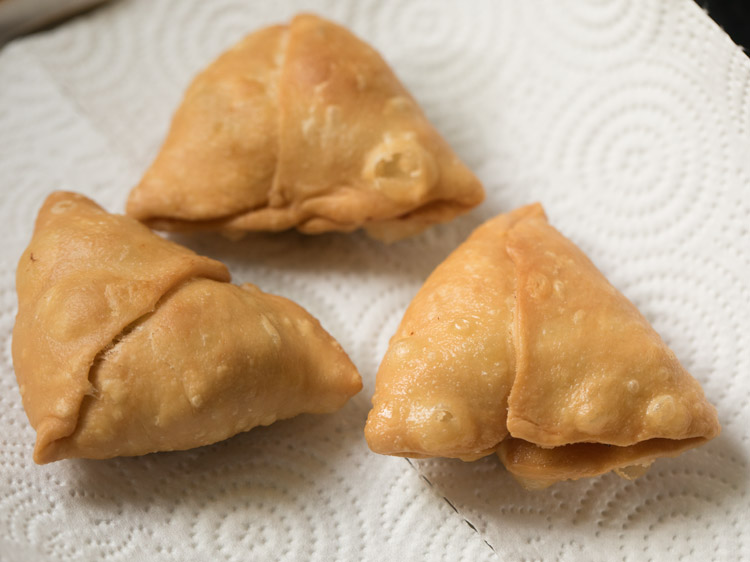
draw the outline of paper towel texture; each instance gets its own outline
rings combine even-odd
[[[115,2],[53,30],[12,43],[0,52],[0,204],[4,242],[0,248],[0,325],[4,349],[0,385],[0,561],[135,560],[603,560],[750,560],[748,456],[750,452],[750,285],[750,62],[691,0],[364,1],[132,0]],[[113,212],[122,212],[127,194],[158,151],[172,114],[193,74],[250,30],[287,19],[305,9],[344,23],[379,49],[453,147],[486,184],[488,200],[468,216],[389,247],[360,235],[255,235],[233,244],[211,234],[177,237],[196,251],[227,262],[236,282],[248,281],[293,299],[311,311],[348,351],[364,377],[364,389],[341,412],[328,416],[303,416],[192,451],[100,462],[78,460],[37,467],[30,461],[35,434],[26,421],[11,365],[10,336],[15,310],[14,274],[17,260],[28,242],[38,207],[51,190],[81,191]],[[631,483],[611,476],[558,485],[541,492],[525,492],[492,456],[472,464],[445,460],[410,461],[370,454],[362,435],[377,366],[408,302],[433,268],[482,220],[534,200],[542,201],[553,224],[580,246],[618,288],[641,309],[717,406],[724,433],[706,446],[675,459],[657,461],[646,476]]]

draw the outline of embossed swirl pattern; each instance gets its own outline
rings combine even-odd
[[[242,0],[120,1],[0,51],[0,196],[5,238],[0,260],[0,326],[4,351],[0,379],[0,552],[22,561],[83,560],[296,559],[301,551],[311,560],[394,559],[466,560],[523,559],[750,559],[750,541],[743,519],[749,507],[746,477],[750,443],[747,320],[750,316],[749,202],[750,65],[690,1],[606,0],[428,2],[319,0],[258,3]],[[364,390],[338,414],[285,421],[194,451],[101,462],[73,461],[35,468],[30,461],[33,436],[22,409],[11,366],[10,337],[15,308],[14,271],[38,207],[48,191],[61,188],[86,192],[113,211],[121,210],[127,192],[158,149],[175,106],[192,75],[245,33],[309,9],[345,23],[381,51],[458,153],[479,172],[488,189],[487,202],[470,215],[388,248],[358,234],[306,237],[292,233],[258,236],[232,244],[213,236],[181,236],[179,241],[228,263],[236,282],[248,281],[301,302],[343,343],[364,376]],[[521,490],[493,457],[473,463],[433,460],[410,463],[369,453],[361,437],[377,366],[405,308],[425,277],[482,219],[534,199],[543,201],[554,224],[582,246],[616,285],[641,308],[717,405],[725,432],[715,442],[677,459],[659,461],[643,479],[628,483],[613,476],[561,485],[534,495]]]

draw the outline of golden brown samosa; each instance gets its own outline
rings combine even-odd
[[[33,459],[40,464],[71,457],[104,458],[190,448],[222,440],[243,431],[305,412],[318,413],[334,412],[362,387],[358,371],[338,344],[308,312],[285,298],[264,293],[251,284],[232,286],[226,266],[161,238],[131,218],[109,214],[84,196],[59,191],[49,196],[39,213],[33,237],[17,269],[18,310],[12,344],[14,366],[26,413],[38,434]]]
[[[373,237],[389,241],[412,235],[434,223],[445,222],[479,204],[485,196],[481,184],[428,121],[417,104],[376,51],[342,27],[314,15],[298,15],[288,25],[269,26],[250,35],[222,55],[194,79],[176,113],[163,148],[128,200],[127,213],[154,228],[172,230],[211,229],[233,234],[260,230],[277,231],[294,228],[306,233],[363,229]]]
[[[596,475],[615,469],[623,476],[634,477],[657,457],[672,456],[703,443],[720,433],[715,409],[708,403],[698,382],[690,376],[635,306],[613,287],[578,248],[550,225],[538,203],[495,218],[482,225],[431,274],[409,307],[378,371],[373,406],[364,432],[374,452],[413,457],[443,456],[473,460],[496,451],[509,470],[528,487],[543,487],[556,481]]]

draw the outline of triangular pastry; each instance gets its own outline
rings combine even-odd
[[[305,412],[320,413],[336,411],[362,387],[358,372],[339,345],[308,312],[285,298],[263,293],[254,285],[232,286],[226,266],[159,237],[131,218],[109,214],[84,196],[59,191],[49,196],[39,213],[33,237],[17,269],[18,313],[11,343],[14,366],[26,413],[38,434],[33,459],[40,464],[71,457],[104,458],[190,448],[222,440],[243,431]]]
[[[657,457],[672,456],[714,438],[720,430],[715,410],[707,401],[698,382],[690,376],[634,305],[613,287],[578,248],[549,225],[540,205],[530,205],[484,223],[431,274],[408,308],[378,371],[373,406],[364,432],[374,452],[415,457],[445,456],[473,460],[497,450],[506,467],[528,487],[543,487],[556,481],[596,475],[613,470],[632,478]]]
[[[128,200],[127,213],[157,229],[210,229],[233,233],[260,230],[276,231],[294,228],[306,233],[364,229],[373,237],[389,241],[415,234],[433,223],[444,222],[480,203],[485,195],[479,182],[427,120],[419,106],[375,50],[342,27],[313,15],[297,15],[289,25],[265,28],[250,35],[222,55],[193,81],[176,113],[162,150]]]

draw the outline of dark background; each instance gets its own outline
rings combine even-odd
[[[713,19],[732,37],[733,41],[744,48],[746,54],[750,52],[750,0],[696,0],[699,5],[704,8]]]

